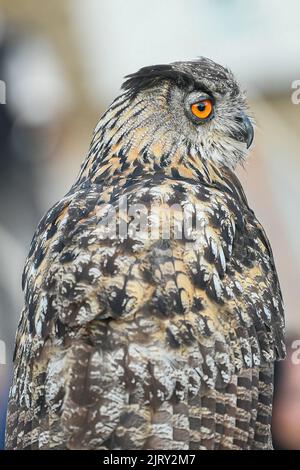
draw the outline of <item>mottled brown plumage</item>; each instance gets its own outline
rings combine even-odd
[[[245,100],[231,73],[208,59],[146,68],[128,78],[123,94],[116,99],[101,119],[95,131],[90,150],[77,180],[67,195],[51,209],[41,222],[33,239],[23,278],[25,304],[17,334],[14,377],[10,395],[6,440],[7,448],[22,449],[261,449],[270,447],[273,361],[284,356],[282,299],[270,246],[262,228],[249,207],[240,184],[232,170],[246,155],[246,135],[240,119],[246,112]],[[164,236],[160,225],[151,235],[135,230],[137,221],[122,204],[124,198],[129,209],[139,205],[147,211],[147,230],[155,228],[158,218],[168,217],[180,226],[183,208],[199,223],[189,232],[177,238],[173,224],[169,236]],[[185,107],[191,96],[207,94],[214,100],[215,114],[211,120],[199,125],[191,120]],[[125,227],[129,236],[113,235],[110,215],[112,207],[117,215],[117,227]]]

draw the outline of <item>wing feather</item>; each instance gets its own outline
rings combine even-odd
[[[264,448],[269,446],[272,386],[271,362],[284,356],[282,299],[270,247],[265,235],[247,203],[237,180],[227,171],[226,186],[191,182],[162,176],[158,182],[150,177],[130,185],[121,177],[106,187],[92,183],[80,185],[49,212],[38,228],[25,269],[24,284],[26,301],[17,339],[14,381],[10,397],[7,432],[7,448],[107,448],[112,449],[161,448]],[[118,206],[118,196],[126,193],[128,205],[143,204],[160,216],[166,211],[177,223],[182,217],[181,207],[197,207],[197,226],[179,240],[172,231],[170,239],[144,237],[131,226],[130,238],[107,238],[107,207],[105,203],[110,199],[120,217],[129,225],[131,220]]]

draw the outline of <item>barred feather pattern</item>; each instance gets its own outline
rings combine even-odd
[[[7,449],[270,449],[273,361],[284,357],[282,300],[270,245],[262,228],[249,207],[239,182],[231,170],[203,159],[197,149],[180,138],[175,142],[171,135],[156,129],[156,138],[146,129],[147,115],[137,129],[133,124],[137,112],[141,116],[148,110],[136,95],[133,99],[128,91],[115,101],[96,129],[89,154],[74,185],[68,194],[50,210],[41,222],[33,239],[23,278],[25,302],[17,334],[14,376],[10,394],[6,439]],[[148,221],[153,227],[150,210],[154,208],[159,216],[167,213],[176,221],[182,221],[181,207],[189,208],[193,217],[195,207],[199,208],[199,222],[189,235],[177,240],[172,227],[170,239],[144,237],[136,230],[135,222],[118,204],[125,195],[129,205],[140,204],[149,208]],[[107,238],[107,225],[101,223],[107,216],[108,204],[115,208],[118,218],[128,226],[128,238]],[[172,163],[163,166],[164,155],[172,155]]]

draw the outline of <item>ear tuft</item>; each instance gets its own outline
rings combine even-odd
[[[123,83],[122,88],[123,90],[131,92],[132,95],[136,95],[140,91],[150,88],[156,85],[160,82],[164,80],[170,80],[174,82],[178,87],[194,86],[195,80],[190,75],[185,72],[178,71],[168,64],[162,64],[160,65],[150,66],[144,67],[139,70],[135,73],[126,76],[127,80]]]

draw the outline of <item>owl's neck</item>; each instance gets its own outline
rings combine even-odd
[[[201,151],[178,132],[168,125],[162,126],[157,124],[153,117],[141,117],[146,110],[138,101],[133,107],[126,95],[118,98],[100,120],[95,130],[89,153],[82,166],[76,184],[87,180],[96,183],[118,178],[140,178],[153,174],[162,173],[170,177],[180,179],[186,179],[211,183],[213,179],[219,178],[220,172],[213,163],[202,157]]]

